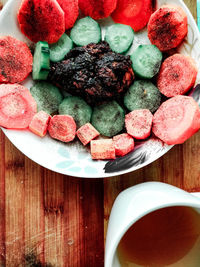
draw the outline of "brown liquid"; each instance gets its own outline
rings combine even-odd
[[[123,237],[118,247],[118,256],[122,267],[132,267],[136,266],[155,267],[171,266],[190,267],[200,267],[200,215],[194,209],[186,207],[170,207],[168,208],[164,208],[153,212],[145,216],[134,224],[126,233]]]

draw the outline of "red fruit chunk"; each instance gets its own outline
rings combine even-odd
[[[27,88],[17,84],[3,84],[1,85],[0,86],[0,126],[11,129],[24,129],[28,127],[34,115],[36,114],[37,110],[37,105],[34,99]]]
[[[180,54],[173,54],[175,55],[171,56],[165,60],[161,66],[160,72],[158,78],[157,86],[161,93],[168,97],[173,97],[173,96],[185,94],[194,84],[195,82],[198,70],[196,65],[194,61],[191,57]]]
[[[156,112],[153,119],[153,133],[162,140],[169,145],[180,144],[184,142],[200,129],[200,110],[198,105],[192,97],[184,96],[180,95],[172,98],[164,102]]]
[[[27,36],[32,42],[45,41],[49,43],[49,44],[57,42],[62,35],[65,31],[65,24],[64,13],[59,5],[56,0],[23,0],[20,8],[18,14],[18,21],[20,25],[20,28],[23,34]]]
[[[127,154],[133,150],[134,148],[134,139],[129,135],[125,133],[113,137],[113,141],[114,143],[116,156],[123,156]]]
[[[72,141],[75,137],[76,131],[76,124],[74,120],[71,116],[67,115],[54,115],[50,120],[50,122],[48,128],[49,133],[52,138],[59,140],[63,142],[68,142]]]
[[[89,16],[96,20],[108,17],[114,10],[116,8],[117,0],[97,0],[99,1],[91,0],[79,0],[79,6],[84,15]]]
[[[31,53],[28,47],[25,43],[14,38],[10,36],[3,36],[5,37],[0,37],[0,82],[3,83],[18,83],[23,81],[29,74],[32,70],[33,58]]]
[[[66,30],[72,28],[79,14],[78,0],[57,0],[57,1],[62,9],[63,9],[64,13],[65,21],[65,28]]]
[[[78,137],[83,144],[84,146],[88,144],[89,142],[95,138],[100,135],[98,131],[89,123],[86,123],[86,124],[79,128],[76,133]]]
[[[164,5],[153,13],[150,18],[149,20],[148,27],[148,36],[152,44],[156,45],[161,51],[166,51],[173,48],[177,47],[183,40],[187,34],[188,30],[187,25],[187,16],[186,14],[181,7],[179,7],[171,5]]]
[[[50,121],[51,116],[45,112],[43,111],[41,111],[34,115],[34,117],[32,119],[31,123],[29,124],[29,128],[32,132],[41,137],[44,137],[46,135],[49,121]]]
[[[125,124],[128,135],[129,134],[135,138],[138,139],[145,139],[150,136],[152,124],[153,116],[151,112],[149,110],[145,109],[140,109],[142,110],[135,110],[129,113],[125,116]]]
[[[133,31],[138,31],[144,28],[147,24],[152,13],[152,1],[150,0],[118,0],[116,9],[115,10],[111,15],[114,21],[118,23],[129,25],[135,30]]]
[[[91,153],[92,159],[115,159],[115,149],[114,144],[112,139],[106,139],[102,140],[92,140],[90,144],[91,144]]]

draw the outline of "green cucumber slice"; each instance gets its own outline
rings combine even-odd
[[[110,137],[114,136],[123,130],[124,126],[125,118],[125,113],[122,107],[115,101],[111,101],[100,105],[95,107],[93,111],[92,116],[91,122],[92,124],[101,134],[105,136]]]
[[[129,49],[133,42],[134,38],[134,32],[132,28],[130,26],[121,24],[115,24],[107,28],[106,32],[105,39],[108,43],[113,51],[119,53],[126,53]]]
[[[101,38],[101,29],[98,23],[90,17],[84,17],[86,18],[79,19],[75,24],[71,31],[70,37],[74,43],[78,46],[83,46],[87,45],[91,43],[96,43],[100,42]]]
[[[58,88],[55,86],[47,82],[43,81],[39,82],[38,82],[30,88],[30,92],[37,104],[37,110],[38,112],[42,110],[51,115],[52,114],[58,111],[59,106],[63,99],[63,97]]]
[[[69,115],[73,117],[76,123],[78,128],[79,128],[90,121],[92,113],[92,109],[82,98],[75,96],[71,96],[66,98],[65,98],[59,106],[59,114],[64,115]]]
[[[68,37],[68,35],[64,33],[58,41],[58,42],[51,45],[50,46],[50,60],[53,62],[58,62],[64,59],[65,55],[73,48],[73,44],[72,40]]]
[[[133,83],[133,84],[128,90],[126,93],[124,97],[124,104],[127,109],[131,111],[139,109],[148,109],[153,113],[159,108],[161,101],[161,94],[157,87],[154,84],[147,80],[138,80]]]
[[[39,41],[36,45],[34,53],[33,62],[33,69],[32,74],[33,80],[46,80],[50,69],[50,55],[49,46],[47,42],[45,42]]]
[[[146,79],[150,79],[156,75],[159,71],[161,65],[162,59],[162,54],[160,50],[154,45],[139,45],[137,49],[135,50],[131,56],[132,64],[132,65],[134,72],[138,77]]]

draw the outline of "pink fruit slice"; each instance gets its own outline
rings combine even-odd
[[[127,132],[130,135],[137,139],[145,139],[150,136],[153,118],[153,116],[151,112],[149,110],[145,109],[141,109],[139,110],[135,110],[129,113],[125,116],[125,124]]]
[[[48,128],[48,131],[51,137],[55,139],[59,140],[63,142],[68,142],[72,141],[75,137],[76,131],[76,124],[74,120],[71,116],[67,115],[56,115],[51,118]]]
[[[113,141],[114,143],[116,156],[123,156],[127,154],[133,150],[134,148],[134,139],[129,135],[125,133],[118,135],[113,137]]]
[[[114,144],[112,139],[107,139],[103,140],[92,140],[90,144],[91,144],[91,153],[92,159],[115,159],[115,149]]]
[[[1,85],[0,86],[0,126],[7,128],[16,129],[24,129],[28,127],[34,115],[36,114],[37,110],[37,106],[36,102],[32,96],[27,88],[18,84],[3,84]]]
[[[153,119],[153,132],[156,136],[169,145],[180,144],[184,142],[200,129],[200,110],[198,105],[192,97],[184,96],[180,95],[172,98],[164,102],[156,112]]]
[[[89,123],[88,123],[84,125],[78,129],[76,133],[78,137],[84,146],[88,144],[90,141],[94,139],[100,135],[98,131]]]
[[[31,124],[30,122],[29,128],[33,133],[41,137],[44,137],[46,135],[49,121],[50,121],[51,116],[45,112],[43,111],[41,111],[34,115],[34,117],[32,119]]]

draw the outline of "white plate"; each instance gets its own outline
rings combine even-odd
[[[137,147],[135,151],[122,158],[119,160],[109,162],[106,166],[106,173],[104,169],[106,161],[93,161],[87,149],[82,146],[79,141],[67,144],[54,140],[47,136],[43,139],[33,134],[27,130],[22,131],[2,129],[5,134],[16,147],[23,153],[32,160],[45,167],[53,171],[67,175],[79,177],[95,178],[98,177],[108,177],[122,174],[133,171],[145,166],[154,161],[166,153],[172,147],[165,144],[157,139],[150,139]],[[164,4],[169,4],[169,3],[181,6],[187,14],[188,18],[188,36],[179,49],[180,53],[189,55],[195,59],[198,65],[200,61],[200,35],[195,22],[189,10],[181,0],[174,0],[170,1],[158,0],[158,7]],[[20,31],[17,20],[17,12],[21,3],[21,0],[9,0],[2,11],[0,17],[0,29],[1,35],[10,35],[31,45],[31,43]],[[146,31],[144,30],[135,35],[134,43],[129,53],[133,50],[140,44],[148,44],[149,42]],[[113,23],[111,19],[109,18],[100,21],[100,22],[104,36],[104,31],[107,26]],[[30,78],[23,83],[28,89],[33,84],[32,79]],[[196,100],[200,102],[199,98],[200,90],[195,91]],[[197,80],[199,82],[199,72]]]

